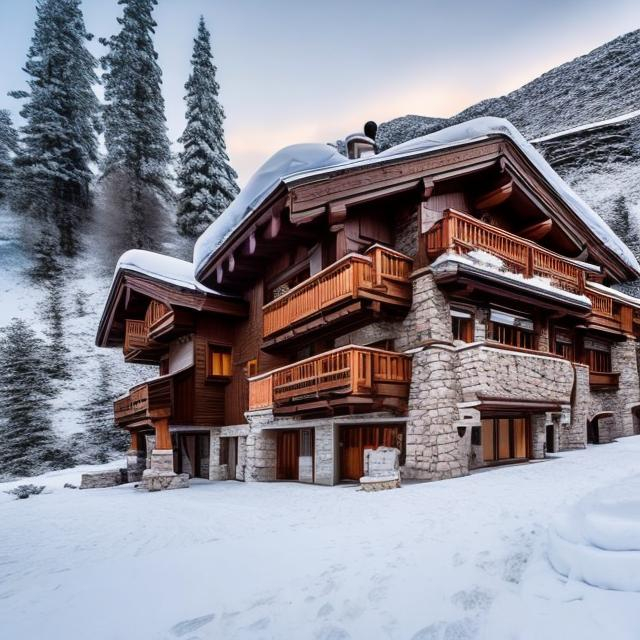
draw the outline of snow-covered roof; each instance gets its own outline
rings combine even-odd
[[[206,263],[236,227],[270,195],[281,184],[288,184],[329,173],[337,168],[373,166],[400,159],[418,156],[499,135],[507,137],[516,145],[543,176],[557,194],[595,234],[598,238],[630,268],[640,274],[640,265],[633,254],[602,219],[567,185],[545,160],[508,120],[495,117],[481,117],[443,129],[392,147],[374,156],[351,160],[342,155],[332,146],[321,144],[303,144],[287,147],[276,153],[256,172],[247,185],[225,211],[199,238],[194,248],[194,265],[196,273],[200,273]]]
[[[200,271],[209,257],[225,240],[237,226],[275,190],[284,178],[317,169],[331,167],[351,162],[332,146],[325,144],[297,144],[283,148],[268,159],[254,174],[245,187],[227,208],[204,232],[198,239],[194,247],[193,256],[196,272]]]
[[[202,285],[195,278],[193,264],[183,260],[149,251],[134,249],[125,252],[119,259],[114,272],[114,282],[121,271],[126,270],[136,272],[166,283],[181,287],[214,295],[223,295]]]

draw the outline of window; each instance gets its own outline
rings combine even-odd
[[[585,338],[584,343],[586,362],[589,366],[590,371],[606,373],[612,372],[611,351],[611,344],[607,342],[589,338]]]
[[[252,377],[258,375],[258,362],[257,358],[253,358],[247,362],[246,367],[247,377]]]
[[[567,329],[556,327],[554,330],[553,353],[559,355],[568,360],[572,361],[575,359],[574,340],[572,332]]]
[[[514,347],[526,349],[534,349],[534,329],[533,320],[526,316],[496,309],[491,309],[490,314],[490,336],[492,340]]]
[[[232,373],[231,352],[230,348],[217,345],[209,345],[208,356],[208,376],[213,377],[230,377]]]
[[[311,429],[302,429],[300,433],[300,457],[311,457],[313,454],[313,442],[312,433]]]
[[[451,315],[453,339],[463,341],[468,343],[474,341],[474,323],[473,316],[470,312],[451,308]]]

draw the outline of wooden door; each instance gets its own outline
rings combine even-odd
[[[396,447],[403,453],[403,427],[377,425],[373,426],[340,427],[340,479],[358,481],[364,474],[364,450],[369,449],[376,449],[381,446]]]
[[[363,474],[363,429],[360,427],[341,427],[340,436],[340,477],[344,480],[359,480]]]
[[[298,469],[299,447],[300,434],[298,430],[288,430],[277,432],[277,479],[282,480],[298,480]]]
[[[525,459],[529,457],[529,443],[530,433],[529,422],[526,417],[512,417],[508,418],[482,418],[482,436],[483,458],[484,462],[493,462],[506,460]]]

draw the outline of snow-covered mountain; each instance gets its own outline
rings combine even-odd
[[[612,227],[635,252],[640,256],[640,73],[640,29],[619,37],[586,54],[553,69],[507,95],[481,101],[449,119],[410,115],[397,118],[379,125],[376,141],[381,150],[454,124],[480,116],[497,116],[507,118],[531,141],[557,171]],[[632,285],[627,290],[640,290],[640,286]]]

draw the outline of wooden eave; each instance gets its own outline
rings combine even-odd
[[[452,267],[444,271],[434,274],[434,278],[438,285],[445,287],[452,287],[467,292],[480,291],[492,298],[508,296],[512,300],[525,303],[563,315],[570,315],[580,318],[588,318],[591,312],[591,308],[589,304],[570,300],[562,296],[561,291],[556,297],[553,292],[526,285],[526,279],[521,282],[502,277],[491,272],[460,263],[455,263]]]
[[[225,296],[218,296],[199,290],[195,290],[184,287],[129,270],[122,270],[117,275],[111,287],[99,325],[96,338],[96,345],[103,347],[120,346],[123,342],[123,337],[113,336],[114,328],[119,310],[128,308],[132,293],[161,302],[172,308],[183,308],[198,312],[217,314],[235,317],[246,317],[248,313],[248,307],[245,301]]]
[[[197,279],[208,286],[227,289],[242,283],[241,277],[260,274],[261,263],[250,266],[252,255],[259,258],[269,254],[269,250],[260,246],[274,241],[286,226],[291,236],[296,237],[292,227],[301,227],[325,214],[344,219],[347,207],[390,195],[415,189],[429,196],[435,182],[476,172],[500,163],[501,169],[509,174],[517,185],[540,209],[546,213],[575,245],[577,253],[587,250],[591,258],[605,267],[609,275],[616,281],[623,281],[640,276],[603,243],[586,223],[572,210],[538,170],[507,136],[496,134],[479,140],[402,157],[385,157],[363,164],[346,165],[284,180],[256,210],[246,217],[196,274]],[[230,275],[233,282],[228,285],[224,279]]]

